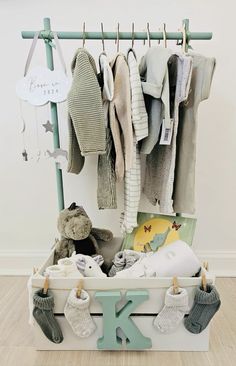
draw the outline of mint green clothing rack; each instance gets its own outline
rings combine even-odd
[[[103,40],[101,39],[113,40],[117,39],[117,32],[72,32],[56,31],[57,35],[59,39],[96,39]],[[51,29],[50,18],[44,18],[44,28],[40,33],[39,38],[43,39],[45,42],[47,65],[50,70],[54,69],[52,42],[50,42],[54,37]],[[147,40],[150,36],[150,40],[163,40],[163,32],[150,32],[149,35],[145,32],[119,32],[119,40]],[[213,37],[211,32],[189,32],[189,19],[184,19],[182,23],[185,27],[186,39],[185,51],[187,52],[189,45],[190,40],[209,40]],[[58,121],[57,103],[50,102],[51,115],[51,119],[53,126],[53,136],[54,148],[60,148],[60,139]],[[64,193],[62,172],[57,163],[56,164],[56,172],[57,190],[59,211],[60,210],[64,209]],[[183,33],[181,32],[166,32],[166,39],[179,41],[183,40]],[[22,38],[27,39],[33,39],[36,31],[22,31]]]

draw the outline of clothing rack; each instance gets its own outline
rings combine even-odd
[[[211,32],[189,32],[189,19],[184,19],[182,22],[183,31],[175,32],[149,32],[149,30],[146,32],[119,32],[119,30],[116,32],[86,32],[85,29],[81,32],[72,32],[56,31],[57,35],[59,39],[82,39],[105,40],[103,39],[112,40],[162,40],[166,38],[168,40],[175,40],[184,42],[184,36],[185,38],[185,42],[184,46],[186,53],[188,50],[190,40],[209,40],[213,37]],[[47,65],[50,70],[54,69],[53,53],[51,40],[54,38],[51,28],[50,18],[44,18],[44,28],[40,33],[39,38],[43,39],[45,43],[46,53]],[[57,104],[50,101],[51,117],[51,121],[53,125],[53,136],[54,148],[60,148],[60,140],[58,122],[58,117]],[[64,196],[62,172],[57,163],[56,164],[56,170],[57,190],[59,211],[60,210],[64,209]],[[33,39],[36,31],[22,31],[22,39]]]

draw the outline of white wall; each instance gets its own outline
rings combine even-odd
[[[23,273],[51,247],[56,235],[57,202],[54,167],[52,162],[45,159],[38,163],[24,163],[21,158],[22,142],[19,130],[20,125],[19,104],[14,91],[16,81],[22,76],[26,57],[31,41],[21,39],[21,30],[38,30],[43,28],[43,17],[50,16],[54,30],[81,30],[83,21],[86,21],[86,30],[100,30],[100,22],[103,21],[105,30],[115,30],[117,22],[120,21],[120,30],[131,30],[131,21],[135,21],[135,30],[143,30],[149,20],[151,31],[157,30],[166,21],[167,30],[174,31],[180,27],[182,18],[189,18],[191,31],[212,31],[215,37],[210,41],[196,41],[191,44],[197,52],[216,57],[217,63],[210,99],[199,106],[199,120],[196,189],[198,222],[194,245],[197,252],[203,257],[210,258],[218,273],[228,274],[232,272],[236,263],[236,238],[234,208],[236,196],[236,123],[235,92],[236,88],[235,67],[235,12],[233,0],[219,1],[207,0],[190,1],[184,0],[174,1],[147,0],[143,2],[135,0],[125,1],[92,0],[82,1],[74,0],[60,1],[0,0],[0,23],[1,45],[0,69],[1,95],[0,121],[1,125],[0,136],[1,185],[0,196],[0,266],[3,273],[12,273],[14,267]],[[98,211],[96,204],[96,165],[94,160],[89,158],[83,171],[79,176],[64,174],[65,197],[66,205],[74,201],[85,206],[95,225],[111,228],[115,234],[119,234],[119,211]],[[41,151],[52,148],[51,135],[45,134],[41,126],[49,116],[48,106],[38,109],[36,113],[34,108],[24,104],[23,114],[29,129],[26,140],[30,151],[36,150],[36,138],[35,127],[37,119]],[[81,41],[60,41],[68,67],[74,51],[81,46]],[[67,126],[65,106],[60,106],[60,123],[63,146],[67,147]],[[45,63],[45,52],[43,42],[39,41],[33,61],[34,65]],[[87,41],[86,46],[96,58],[101,50],[101,41]],[[107,52],[111,56],[115,53],[116,49],[113,41],[106,41]],[[140,40],[135,43],[139,57],[146,49]],[[120,48],[125,52],[130,42],[122,42]],[[140,208],[144,210],[151,208],[142,204]],[[123,201],[120,197],[120,209]]]

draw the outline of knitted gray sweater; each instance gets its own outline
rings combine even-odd
[[[83,48],[79,48],[74,57],[71,65],[73,77],[72,85],[68,97],[69,127],[69,144],[68,171],[77,174],[81,171],[84,163],[84,156],[92,154],[105,154],[105,140],[106,136],[105,129],[105,120],[102,102],[101,92],[97,77],[97,72],[95,62],[92,56]]]

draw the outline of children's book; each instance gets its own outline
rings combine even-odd
[[[152,251],[157,251],[161,247],[169,244],[177,240],[181,240],[185,241],[188,245],[192,246],[193,237],[195,232],[196,220],[195,218],[189,218],[181,216],[173,216],[158,214],[145,213],[139,212],[138,215],[138,225],[131,234],[126,234],[123,243],[122,249],[130,249],[143,252]]]

